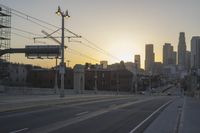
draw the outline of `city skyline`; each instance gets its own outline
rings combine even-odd
[[[1,3],[12,8],[23,12],[27,14],[52,23],[53,24],[60,26],[60,18],[54,14],[59,4],[63,10],[69,10],[71,18],[65,21],[66,23],[66,27],[78,34],[82,35],[98,45],[103,49],[116,56],[121,60],[134,62],[134,55],[137,54],[141,55],[141,67],[144,68],[145,44],[154,44],[155,61],[162,61],[162,48],[165,43],[171,43],[175,50],[177,52],[179,32],[185,32],[187,50],[190,50],[190,41],[192,37],[200,34],[196,27],[198,26],[198,11],[198,1],[180,1],[180,0],[165,2],[167,1],[159,1],[153,0],[151,4],[147,1],[134,1],[134,2],[127,0],[123,2],[118,1],[113,5],[113,1],[101,1],[101,2],[85,0],[84,2],[78,1],[74,2],[70,0],[65,2],[61,1],[54,1],[50,3],[46,1],[35,1],[29,2],[22,0],[20,2],[10,1],[1,1]],[[25,58],[23,54],[21,55],[11,55],[11,61],[15,62],[39,65],[46,67],[51,67],[55,65],[55,60],[29,60]],[[111,64],[118,61],[105,56],[95,51],[91,51],[80,44],[72,43],[66,43],[70,46],[80,51],[80,50],[92,57],[99,60],[108,60],[108,63]],[[13,15],[12,20],[12,26],[23,28],[29,31],[33,31],[34,33],[41,34],[41,28],[33,29],[27,22],[19,23],[23,21]],[[33,44],[33,41],[28,40],[12,35],[11,47],[23,47],[28,44]],[[68,53],[66,55],[66,60],[71,60],[70,65],[71,67],[75,64],[88,62],[95,63],[93,61]],[[169,28],[176,24],[176,28],[171,29]],[[48,6],[44,7],[45,2]],[[187,10],[183,8],[187,6]],[[158,11],[159,15],[155,15]]]
[[[0,111],[0,133],[20,133],[24,132],[41,133],[51,132],[60,133],[89,133],[134,133],[138,132],[147,133],[162,133],[166,132],[170,133],[174,132],[179,133],[200,133],[199,123],[200,101],[200,32],[199,28],[200,16],[200,0],[0,0]]]

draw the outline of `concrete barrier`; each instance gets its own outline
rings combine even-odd
[[[54,89],[46,88],[39,88],[23,87],[15,87],[5,86],[4,89],[4,93],[8,94],[21,95],[36,95],[40,94],[43,95],[47,95],[54,94],[55,92],[55,90]]]
[[[2,94],[15,95],[59,95],[59,90],[56,94],[54,88],[41,88],[25,87],[18,87],[4,86],[0,86],[0,91]],[[102,94],[107,95],[105,94],[112,95],[117,95],[117,92],[115,91],[99,91],[98,90],[97,95],[100,94],[100,95]],[[75,95],[77,94],[76,90],[72,89],[65,89],[65,95]],[[93,90],[86,90],[81,93],[82,94],[95,94],[95,91]],[[130,95],[130,92],[125,92],[120,91],[119,94],[122,95]]]

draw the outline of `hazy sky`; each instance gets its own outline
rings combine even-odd
[[[190,40],[193,35],[200,35],[200,0],[0,0],[0,3],[30,15],[49,22],[50,23],[60,26],[60,17],[54,14],[59,4],[62,10],[68,9],[71,18],[65,21],[66,22],[65,27],[81,35],[100,46],[102,48],[116,56],[122,60],[127,61],[134,61],[134,54],[140,54],[142,58],[142,67],[144,63],[145,44],[150,43],[154,44],[154,50],[156,57],[156,61],[162,61],[162,47],[164,43],[172,43],[176,51],[177,48],[179,32],[186,32],[186,37],[187,49],[190,50]],[[98,60],[107,60],[112,63],[117,61],[101,54],[78,43],[68,43],[66,39],[66,45]],[[40,27],[13,15],[12,20],[12,26],[36,33],[41,34],[42,27]],[[16,62],[33,63],[37,65],[42,65],[46,67],[50,67],[54,65],[54,60],[29,60],[25,58],[23,54],[21,55],[11,55],[11,61]],[[66,51],[66,60],[71,60],[70,66],[72,66],[77,63],[94,62],[94,61],[70,53]],[[12,47],[23,47],[28,44],[33,44],[33,40],[29,40],[18,36],[12,35]],[[26,34],[24,35],[32,37],[31,35]],[[12,30],[14,32],[20,33],[20,32]],[[51,44],[55,44],[54,42],[50,42]]]

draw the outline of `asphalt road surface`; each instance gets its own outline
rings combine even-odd
[[[60,133],[128,133],[132,131],[144,123],[141,123],[146,119],[159,108],[169,102],[174,98],[170,97],[158,97],[140,98],[136,98],[128,96],[126,97],[120,97],[114,98],[114,97],[103,99],[85,100],[81,102],[80,101],[61,105],[55,105],[44,108],[37,108],[33,110],[28,110],[10,113],[0,114],[0,133],[24,133],[28,132],[43,133],[47,132]]]

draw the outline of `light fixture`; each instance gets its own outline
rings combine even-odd
[[[61,15],[61,11],[60,6],[58,6],[58,10],[56,12],[57,15]]]
[[[66,10],[65,17],[69,17],[68,18],[70,17],[68,11],[69,10]]]

